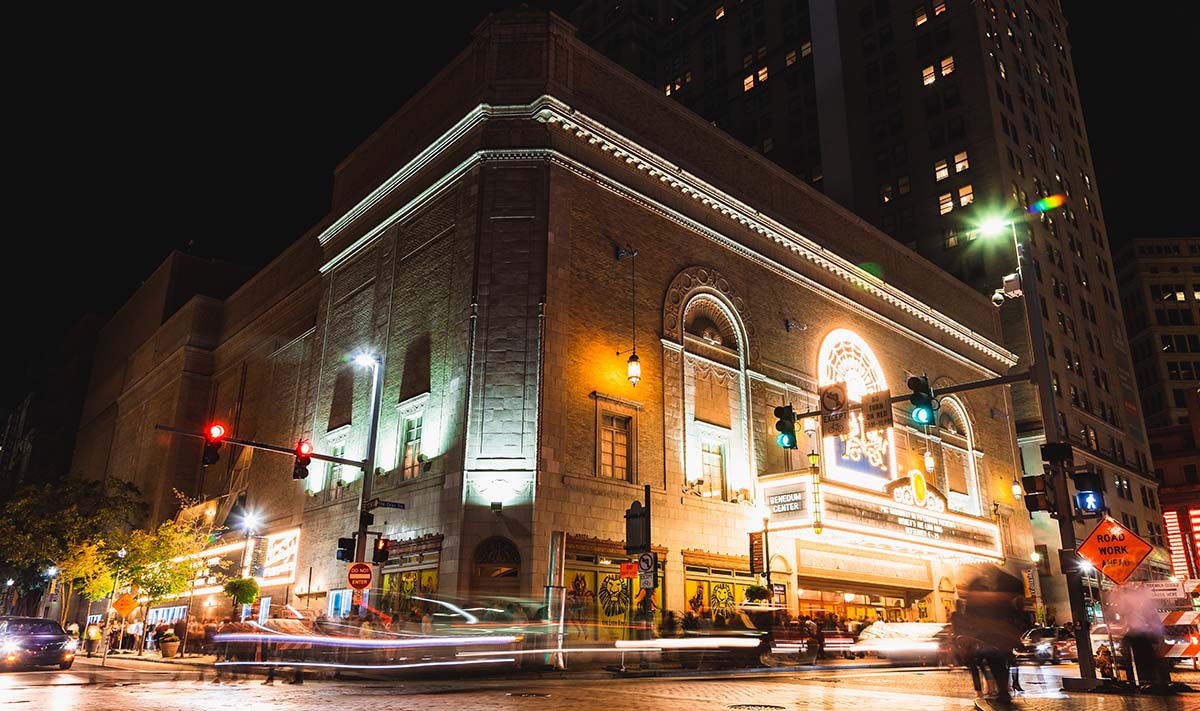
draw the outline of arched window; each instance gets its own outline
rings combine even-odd
[[[977,515],[981,513],[974,439],[969,420],[961,403],[953,397],[942,397],[940,401],[936,429],[937,447],[940,451],[941,470],[936,478],[947,499],[947,505],[952,510]]]
[[[687,414],[685,492],[710,500],[739,501],[746,497],[751,487],[746,430],[746,382],[744,372],[744,338],[731,308],[714,294],[700,293],[690,299],[683,309],[684,405]]]
[[[893,478],[895,468],[892,430],[864,432],[861,411],[855,411],[850,418],[850,433],[844,436],[823,438],[824,471],[827,477],[861,487],[879,489]],[[819,355],[819,384],[823,386],[840,382],[846,382],[848,399],[859,403],[866,394],[887,389],[886,379],[870,346],[855,332],[845,329],[836,329],[827,335],[822,344]]]

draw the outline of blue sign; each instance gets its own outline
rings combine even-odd
[[[1075,505],[1081,512],[1088,513],[1100,513],[1105,509],[1103,495],[1101,492],[1081,491],[1075,494]]]

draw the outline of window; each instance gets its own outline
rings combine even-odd
[[[631,418],[607,413],[602,414],[601,429],[600,476],[625,481],[630,481],[629,454],[629,448],[631,425]]]
[[[944,77],[953,73],[955,68],[953,55],[944,58],[941,62],[941,75]]]
[[[880,186],[880,200],[881,204],[887,204],[891,202],[893,198],[893,188],[890,183],[886,183]]]
[[[935,179],[939,182],[949,176],[949,171],[947,161],[943,159],[935,162]]]
[[[920,27],[928,21],[928,14],[923,4],[914,9],[914,27]]]
[[[958,173],[967,170],[970,166],[969,164],[967,151],[960,151],[955,154],[954,159],[955,172]]]
[[[953,197],[952,193],[946,193],[939,196],[939,214],[943,215],[953,211]]]
[[[785,60],[785,66],[792,66],[796,61],[797,57],[797,53],[794,49],[786,53]]]
[[[725,10],[723,6],[718,6],[714,13],[714,20],[718,20],[722,19],[725,15]]]
[[[423,412],[413,417],[404,419],[401,424],[403,431],[400,450],[401,455],[400,468],[402,478],[406,480],[415,478],[420,475],[421,461],[421,444],[423,421]]]
[[[922,70],[922,81],[923,85],[932,85],[936,80],[935,68],[933,65],[929,65]]]
[[[744,78],[743,87],[743,91],[750,91],[754,86],[754,75],[750,74]]]
[[[809,57],[812,53],[812,45],[811,41],[807,41],[809,42],[804,42],[801,46],[801,57]]]
[[[967,185],[959,188],[959,204],[964,207],[974,202],[973,189],[971,185]]]
[[[768,79],[768,68],[765,66],[759,69],[757,73],[757,78],[759,83],[764,82]]]
[[[947,2],[936,2],[934,5],[934,15],[936,16],[945,13],[947,9]]]

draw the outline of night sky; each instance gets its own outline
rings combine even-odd
[[[327,213],[333,168],[468,43],[469,34],[487,12],[513,6],[511,1],[430,3],[428,9],[381,12],[348,6],[305,15],[291,7],[287,15],[177,16],[118,15],[117,11],[49,9],[57,14],[11,23],[9,33],[22,35],[27,51],[10,69],[9,120],[15,122],[6,153],[17,158],[7,192],[10,215],[3,285],[9,313],[0,408],[38,387],[42,363],[57,349],[60,336],[86,312],[110,315],[174,248],[259,268]],[[1194,41],[1184,3],[1155,3],[1155,14],[1135,14],[1138,8],[1077,0],[1063,0],[1103,207],[1113,242],[1132,236],[1197,235],[1184,163],[1198,158],[1193,119],[1180,104],[1194,93],[1196,60],[1184,55]],[[575,1],[526,3],[567,13]]]

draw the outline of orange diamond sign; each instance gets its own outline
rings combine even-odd
[[[1093,530],[1076,550],[1078,555],[1091,563],[1097,569],[1116,584],[1123,584],[1153,549],[1152,545],[1115,520],[1106,516]]]
[[[112,602],[112,609],[123,617],[127,617],[137,606],[137,602],[133,596],[128,593],[125,593]]]

